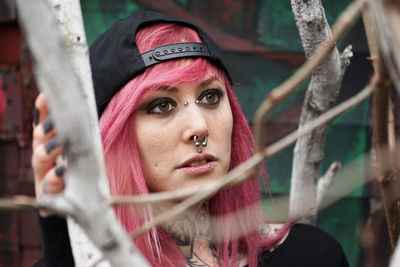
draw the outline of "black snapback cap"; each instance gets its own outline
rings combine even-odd
[[[231,78],[223,61],[219,48],[215,43],[202,29],[192,22],[181,18],[150,11],[140,11],[132,13],[128,18],[118,20],[91,45],[90,50],[90,60],[92,72],[98,116],[100,117],[112,97],[127,83],[136,76],[144,72],[146,68],[155,64],[168,60],[185,57],[204,57],[210,60],[214,64],[224,70],[231,83]],[[174,23],[194,29],[200,37],[203,43],[196,43],[190,42],[159,46],[142,54],[139,51],[135,41],[135,37],[139,29],[158,23]]]

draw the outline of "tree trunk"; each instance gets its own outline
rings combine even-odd
[[[88,236],[113,266],[148,266],[147,262],[134,246],[131,240],[118,222],[105,194],[104,184],[107,179],[104,164],[101,158],[101,146],[93,95],[82,90],[84,84],[78,77],[70,59],[67,48],[71,43],[66,44],[59,32],[59,27],[52,11],[47,2],[43,0],[16,0],[20,25],[24,31],[26,40],[32,56],[34,71],[39,88],[45,93],[59,139],[63,146],[68,162],[68,170],[66,174],[66,185],[63,193],[56,195],[44,195],[39,202],[40,207],[49,209],[61,215],[69,215],[82,227]],[[71,35],[73,39],[67,38],[72,42],[81,40]],[[91,77],[90,73],[87,73],[89,81]],[[56,5],[55,9],[61,7]],[[96,138],[92,137],[97,134]]]
[[[91,110],[90,115],[96,115],[90,119],[90,123],[93,123],[93,127],[92,138],[97,139],[94,154],[98,161],[103,161],[103,157],[98,121],[96,106],[94,101],[94,93],[91,75],[91,71],[88,52],[88,48],[86,38],[81,11],[80,2],[75,0],[47,0],[52,8],[58,22],[61,33],[65,40],[72,64],[82,85],[82,90],[87,97],[85,97]],[[67,220],[72,249],[76,265],[79,266],[89,266],[94,260],[102,257],[100,252],[87,237],[80,227],[70,216]],[[108,181],[99,179],[99,187],[104,196],[110,196],[109,192]]]
[[[327,124],[298,140],[295,146],[294,152],[292,172],[292,180],[290,194],[290,203],[289,212],[291,217],[299,218],[302,222],[315,223],[317,208],[317,180],[319,173],[319,167],[324,155],[324,147],[327,130]],[[332,107],[335,102],[339,92],[344,72],[345,66],[342,62],[337,48],[334,48],[330,54],[313,73],[311,81],[307,91],[303,105],[299,128],[308,122],[313,120]],[[325,16],[323,7],[320,0],[291,0],[292,8],[307,59],[309,58],[318,46],[331,37],[331,31]]]

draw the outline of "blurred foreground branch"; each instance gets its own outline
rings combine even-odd
[[[77,75],[68,55],[66,45],[59,32],[58,24],[48,3],[43,0],[16,0],[20,25],[24,32],[27,43],[33,59],[33,66],[38,86],[46,95],[54,124],[68,160],[68,168],[66,188],[61,194],[52,196],[48,195],[42,197],[39,202],[39,207],[49,209],[62,215],[68,215],[78,222],[92,241],[98,247],[113,266],[148,266],[147,262],[135,248],[122,227],[117,221],[113,210],[108,204],[101,191],[99,184],[101,180],[107,181],[103,163],[95,154],[100,138],[92,138],[95,126],[93,120],[96,116],[85,99],[89,96],[82,90],[83,86]]]
[[[373,17],[372,6],[370,6],[362,13],[371,55],[373,62],[374,74],[371,82],[372,86],[377,88],[373,95],[372,111],[373,127],[373,141],[376,158],[375,170],[376,176],[381,188],[382,198],[391,245],[394,247],[397,241],[400,231],[400,209],[398,202],[397,170],[394,149],[395,151],[394,142],[390,140],[390,136],[394,136],[394,127],[390,127],[390,122],[389,118],[392,117],[390,94],[392,83],[385,63],[382,59],[381,44],[378,37],[376,24],[377,20]]]

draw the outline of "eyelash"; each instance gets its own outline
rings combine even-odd
[[[176,102],[171,99],[167,97],[161,97],[163,98],[158,98],[154,100],[149,104],[146,106],[146,110],[147,114],[155,114],[160,115],[169,113],[172,110],[177,106]],[[168,110],[169,111],[153,111],[157,108],[160,109],[160,106],[166,103],[171,106],[170,107]]]
[[[222,95],[223,97],[223,92],[219,89],[208,89],[204,91],[203,91],[198,98],[197,101],[200,101],[197,103],[201,105],[205,105],[209,106],[218,104],[220,102]],[[212,95],[217,97],[217,100],[213,102],[209,103],[202,103],[201,100],[207,96],[209,95]]]
[[[146,110],[147,114],[151,114],[162,115],[166,114],[175,109],[177,105],[175,101],[170,98],[166,97],[162,97],[154,100],[146,106]],[[217,105],[220,101],[223,94],[222,90],[218,89],[208,89],[204,91],[203,91],[197,99],[196,102],[197,104],[205,106],[210,106]],[[208,96],[216,96],[217,98],[216,100],[210,103],[211,102],[202,102],[205,97],[207,97]],[[160,110],[160,106],[164,104],[168,104],[169,105],[168,110],[164,111]],[[159,109],[156,112],[155,109]]]

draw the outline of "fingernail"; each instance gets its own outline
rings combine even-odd
[[[33,122],[34,126],[37,126],[39,119],[39,111],[36,107],[35,105],[34,107]]]
[[[65,165],[62,165],[60,166],[55,169],[55,173],[57,177],[61,177],[65,172],[66,168]]]
[[[42,188],[43,186],[43,192],[46,193],[47,193],[47,189],[46,191],[47,187],[47,183],[48,185],[46,178],[43,182]]]
[[[50,117],[50,116],[48,117],[44,120],[43,125],[44,133],[46,134],[52,130],[53,128],[53,123]]]
[[[45,145],[45,149],[47,154],[49,154],[57,147],[61,145],[59,144],[57,136],[54,137],[48,141]]]

